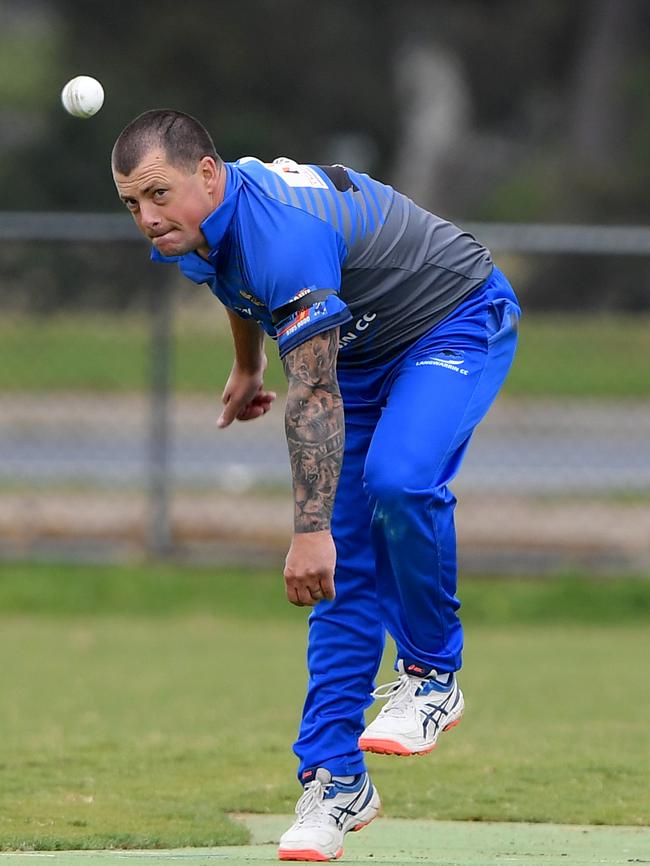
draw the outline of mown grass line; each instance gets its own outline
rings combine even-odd
[[[82,315],[78,314],[37,319],[7,315],[0,324],[0,392],[68,390],[88,390],[110,392],[137,391],[147,388],[149,379],[150,331],[148,320],[141,316]],[[634,398],[647,397],[647,358],[650,351],[650,318],[646,316],[561,316],[530,313],[522,318],[520,346],[503,393],[515,397]],[[217,316],[213,327],[183,323],[175,329],[173,349],[174,385],[180,393],[219,393],[227,377],[232,361],[231,339]],[[269,343],[266,382],[270,388],[285,391],[285,379],[275,346]]]
[[[306,611],[292,607],[283,598],[281,570],[256,571],[152,564],[101,566],[6,563],[0,564],[0,656],[2,660],[3,712],[0,718],[0,848],[58,850],[73,848],[207,846],[245,843],[246,831],[228,818],[231,812],[291,813],[298,793],[291,750],[304,694]],[[461,727],[445,735],[434,756],[415,761],[370,756],[369,765],[389,816],[572,823],[647,824],[650,811],[645,758],[650,755],[650,699],[640,661],[650,654],[650,581],[642,579],[591,579],[574,575],[546,581],[477,579],[463,581],[466,650],[462,681],[469,709]],[[388,650],[379,680],[392,679],[392,650]]]
[[[245,607],[237,615],[189,614],[160,618],[131,615],[45,617],[8,615],[0,616],[0,654],[3,660],[3,712],[0,721],[0,848],[66,849],[71,848],[210,846],[245,842],[246,833],[227,816],[233,812],[291,813],[299,791],[291,748],[304,695],[305,612],[293,609],[291,618],[248,616]],[[381,793],[386,816],[414,818],[579,823],[646,824],[650,813],[650,796],[645,771],[650,742],[650,698],[638,660],[650,654],[650,636],[644,623],[606,625],[468,624],[465,664],[461,677],[468,710],[461,726],[444,736],[434,755],[413,761],[370,756],[369,767]],[[393,679],[389,651],[379,680]]]
[[[131,616],[164,617],[199,614],[257,619],[293,620],[297,612],[285,599],[281,564],[274,570],[165,564],[97,565],[15,562],[0,562],[0,615],[18,614],[48,617],[69,616]],[[497,625],[530,623],[593,623],[597,624],[647,622],[650,617],[650,580],[643,577],[600,576],[596,578],[583,574],[566,574],[540,580],[529,577],[469,577],[461,580],[459,593],[463,603],[462,614],[465,621]]]

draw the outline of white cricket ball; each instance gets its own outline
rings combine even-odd
[[[80,75],[67,82],[61,93],[61,101],[66,111],[73,116],[80,118],[88,118],[96,114],[102,107],[104,100],[104,91],[102,85],[94,77]]]

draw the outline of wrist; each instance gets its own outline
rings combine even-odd
[[[241,373],[250,376],[263,376],[267,365],[266,358],[263,354],[259,358],[255,359],[248,358],[244,359],[238,358],[236,357],[234,361],[234,368]]]
[[[294,551],[310,552],[306,555],[310,555],[315,551],[321,551],[329,548],[333,546],[333,539],[331,533],[329,530],[319,530],[311,532],[305,532],[294,530],[290,547]]]
[[[299,503],[294,500],[294,534],[306,535],[331,534],[331,516],[329,509],[323,508],[312,513],[306,513]]]

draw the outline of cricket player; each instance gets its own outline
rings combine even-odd
[[[514,292],[485,247],[460,228],[424,210],[386,184],[344,166],[302,165],[284,157],[268,164],[249,156],[233,163],[222,162],[207,131],[196,119],[175,110],[153,110],[140,115],[121,132],[112,152],[112,170],[119,195],[152,245],[153,260],[176,264],[193,283],[206,284],[227,309],[234,342],[234,363],[224,391],[219,427],[259,417],[268,411],[276,395],[264,388],[265,334],[275,340],[289,382],[285,414],[295,507],[294,531],[284,573],[289,602],[309,606],[308,691],[295,750],[304,791],[296,806],[296,820],[280,839],[280,860],[332,861],[342,854],[344,833],[362,828],[376,816],[381,800],[365,768],[364,752],[413,756],[432,751],[440,734],[460,722],[465,704],[455,673],[460,669],[463,636],[458,614],[454,498],[449,485],[459,469],[473,431],[490,407],[513,361],[520,310]],[[374,689],[387,630],[397,644],[396,682]],[[378,717],[364,728],[364,712],[375,697],[386,701]]]

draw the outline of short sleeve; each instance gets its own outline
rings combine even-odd
[[[276,328],[276,337],[281,358],[305,341],[318,334],[349,321],[352,317],[348,307],[335,293],[322,300],[317,300],[290,315],[285,319],[279,322]],[[310,294],[317,294],[308,290],[300,299],[308,303]]]
[[[353,316],[339,294],[341,283],[341,261],[345,251],[342,239],[330,224],[297,208],[275,202],[263,221],[257,221],[256,235],[247,251],[251,267],[250,280],[273,317],[279,350],[281,358],[301,343],[320,333],[350,320]],[[310,295],[314,295],[314,303],[309,303]],[[286,307],[287,316],[279,316]]]

